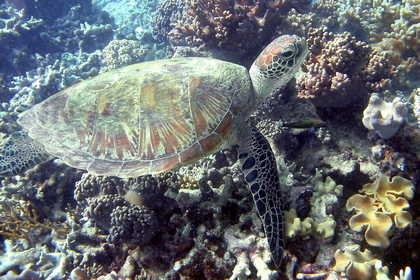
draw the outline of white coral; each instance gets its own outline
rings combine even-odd
[[[382,266],[382,262],[379,260],[378,259],[375,263],[376,276],[376,280],[390,280],[389,275],[389,271],[388,267],[384,266]],[[411,269],[410,267],[406,267],[405,270],[400,269],[399,277],[397,276],[395,276],[394,280],[411,280],[412,278],[412,274]]]
[[[369,101],[369,104],[363,113],[363,117],[362,121],[365,127],[371,130],[377,131],[382,138],[389,138],[395,135],[399,128],[402,123],[403,123],[408,112],[407,106],[399,98],[395,98],[392,103],[386,102],[379,98],[378,94],[372,94]]]

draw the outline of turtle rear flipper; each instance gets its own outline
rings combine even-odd
[[[252,194],[259,216],[261,217],[271,253],[272,258],[277,268],[281,265],[285,245],[284,236],[284,221],[282,199],[282,194],[280,188],[280,183],[274,155],[270,145],[266,138],[258,130],[250,130],[241,136],[242,140],[239,157],[245,180]]]
[[[22,131],[18,131],[11,134],[11,135],[0,142],[0,175],[5,176],[12,176],[21,174],[27,170],[41,163],[54,158],[48,154],[43,146],[28,136],[26,132]]]

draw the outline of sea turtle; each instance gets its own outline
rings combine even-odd
[[[245,67],[216,59],[192,57],[160,60],[135,64],[101,74],[63,90],[30,109],[20,114],[18,121],[27,133],[14,133],[0,145],[0,174],[19,174],[25,169],[49,158],[48,154],[62,159],[66,164],[100,175],[131,177],[162,172],[190,164],[231,144],[239,144],[239,158],[244,175],[263,223],[274,263],[279,267],[284,249],[284,221],[279,180],[275,159],[269,143],[262,134],[246,125],[248,118],[264,101],[270,93],[285,85],[300,67],[308,52],[307,43],[296,35],[283,35],[271,42],[256,59],[248,72]]]

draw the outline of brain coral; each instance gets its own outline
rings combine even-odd
[[[310,47],[310,51],[304,76],[298,81],[299,97],[309,98],[317,106],[325,106],[342,107],[350,104],[353,102],[367,97],[368,93],[380,91],[389,87],[391,74],[391,69],[387,61],[386,56],[381,53],[374,51],[367,43],[356,40],[348,31],[341,34],[335,34],[324,28],[311,28],[308,33],[308,44]]]
[[[359,232],[366,228],[365,239],[370,245],[383,248],[387,248],[390,244],[389,238],[393,224],[399,228],[404,228],[412,224],[412,219],[411,215],[407,210],[410,206],[407,200],[411,200],[414,195],[414,187],[411,182],[401,177],[396,176],[390,181],[388,177],[381,175],[375,182],[364,185],[362,191],[366,195],[356,194],[349,198],[346,205],[348,211],[356,210],[356,214],[349,220],[349,224],[352,229]]]

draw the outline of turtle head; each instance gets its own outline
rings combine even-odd
[[[306,41],[302,38],[295,35],[282,35],[270,43],[257,58],[252,65],[249,71],[254,88],[258,95],[259,101],[262,103],[269,94],[275,90],[286,85],[300,67],[308,54],[308,47]]]

